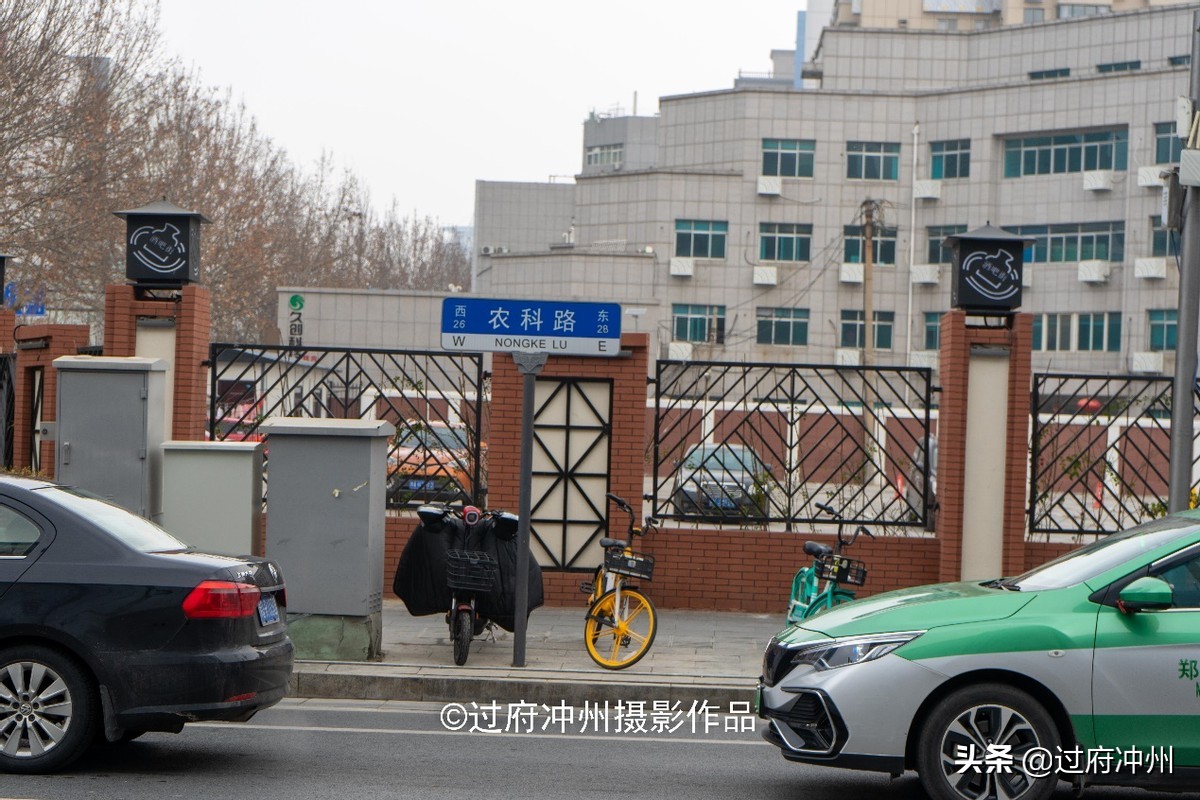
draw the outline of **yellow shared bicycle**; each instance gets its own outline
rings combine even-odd
[[[601,667],[614,670],[627,668],[641,659],[649,650],[654,640],[657,628],[657,614],[651,601],[629,582],[633,579],[651,580],[655,563],[653,556],[636,552],[632,548],[633,536],[643,536],[654,529],[655,519],[647,518],[645,528],[635,526],[632,507],[623,499],[611,493],[605,496],[629,515],[628,540],[601,538],[600,543],[604,550],[604,560],[597,569],[593,580],[581,583],[580,590],[589,595],[585,629],[585,641],[589,655]]]

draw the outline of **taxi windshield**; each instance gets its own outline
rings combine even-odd
[[[1069,552],[1014,579],[1004,582],[1005,588],[1014,588],[1024,591],[1034,591],[1063,588],[1087,581],[1144,553],[1150,552],[1194,530],[1197,524],[1195,520],[1179,517],[1167,517],[1148,522],[1131,529],[1102,538],[1080,549]]]

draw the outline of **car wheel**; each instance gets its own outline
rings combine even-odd
[[[1059,783],[1056,773],[1045,776],[1036,768],[1031,775],[1025,761],[1026,754],[1038,748],[1056,753],[1060,743],[1057,729],[1050,715],[1038,701],[1024,691],[1002,684],[982,684],[961,689],[943,699],[932,711],[921,730],[918,746],[918,771],[924,787],[933,800],[1046,800]]]
[[[73,660],[57,651],[42,646],[16,646],[0,650],[0,771],[30,774],[52,772],[68,764],[84,752],[94,738],[98,720],[98,707],[92,682],[86,672]]]

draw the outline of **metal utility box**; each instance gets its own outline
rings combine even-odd
[[[64,356],[52,362],[57,371],[57,441],[55,461],[55,480],[93,492],[157,523],[161,517],[161,464],[164,435],[164,399],[167,364],[162,359]]]
[[[384,529],[386,498],[387,441],[396,431],[387,421],[275,417],[262,422],[259,429],[268,435],[269,464],[268,477],[267,553],[282,566],[286,578],[289,613],[364,617],[382,610]]]
[[[263,474],[263,445],[257,442],[168,441],[163,447],[163,503],[162,526],[182,540],[203,550],[231,556],[261,553]]]

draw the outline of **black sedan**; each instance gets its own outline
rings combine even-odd
[[[284,581],[277,564],[251,556],[233,558],[197,552],[143,518],[85,493],[42,481],[0,475],[0,772],[37,773],[60,769],[94,742],[125,742],[147,731],[180,732],[185,722],[204,720],[244,721],[284,697],[293,662],[293,647],[286,630]]]

